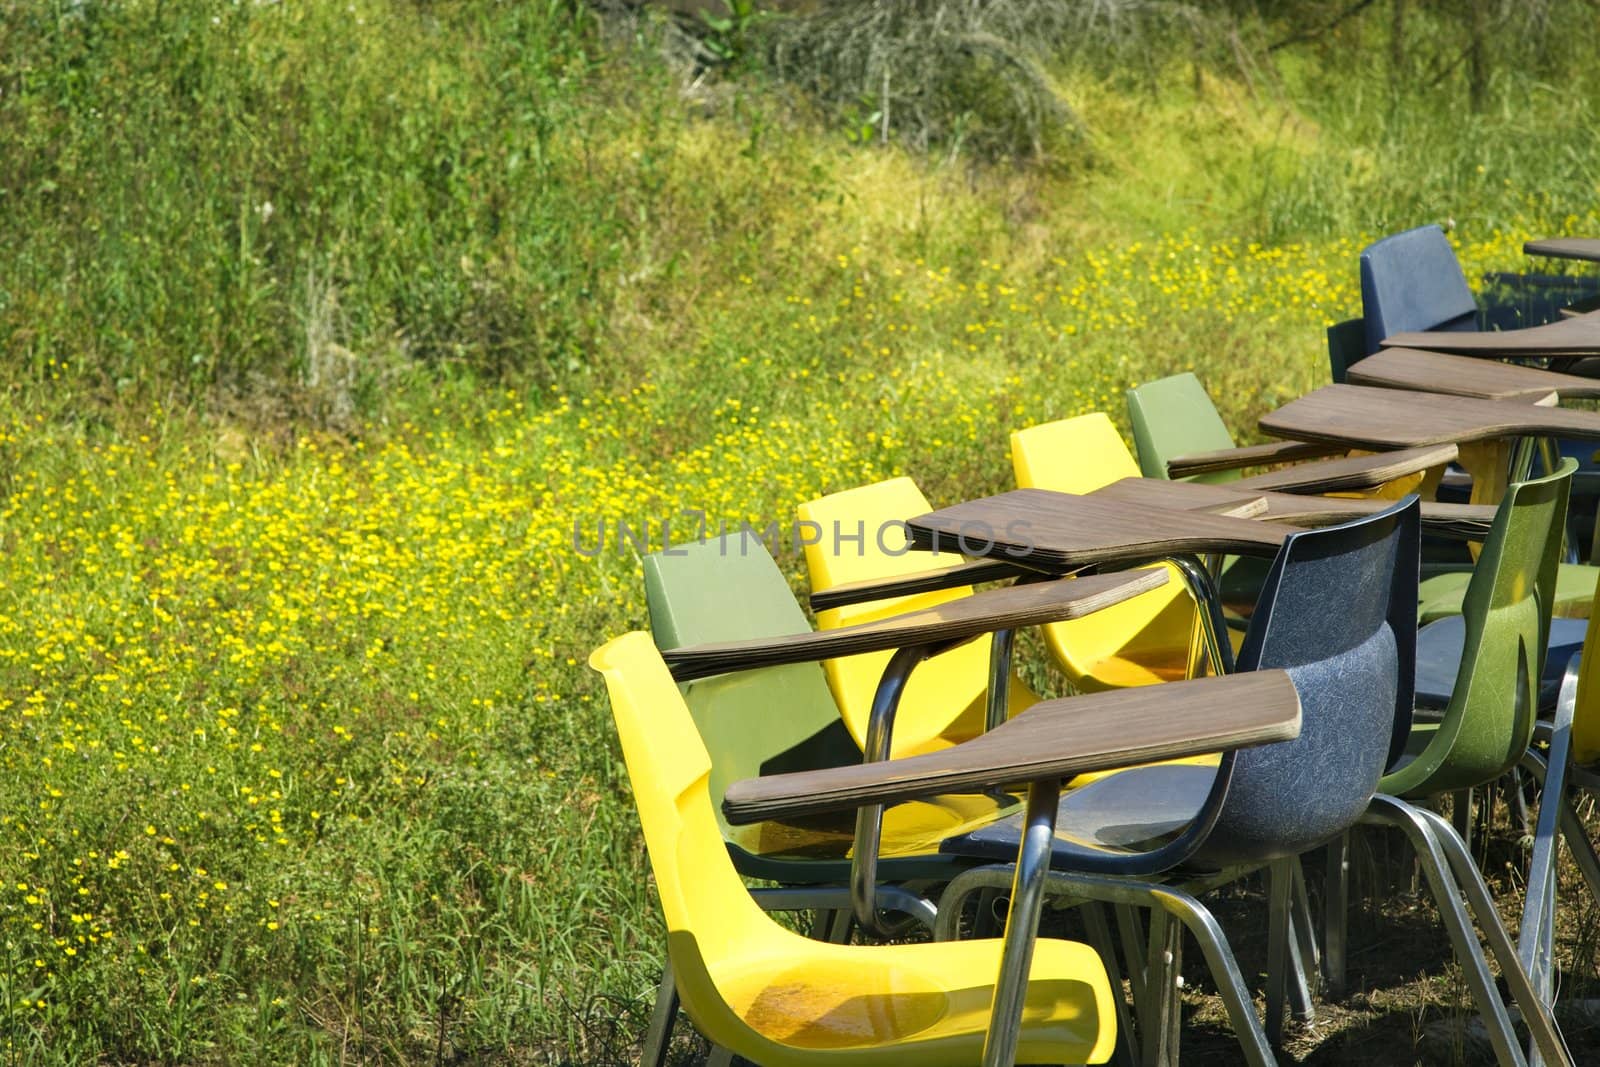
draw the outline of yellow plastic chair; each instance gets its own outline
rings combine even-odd
[[[933,509],[911,478],[901,477],[833,494],[798,506],[812,594],[851,583],[909,576],[962,562],[958,556],[908,550],[904,520]],[[986,723],[990,643],[977,640],[928,660],[910,677],[894,723],[890,754],[895,757],[936,750],[979,735]],[[892,653],[884,652],[825,661],[824,668],[842,718],[859,745],[865,747],[873,697]],[[929,607],[971,594],[971,585],[859,603],[818,612],[818,629],[828,630]],[[1013,715],[1039,700],[1014,674],[1008,688],[1008,710]]]
[[[1051,624],[1044,628],[1047,644],[1060,667],[1079,690],[1096,691],[1182,679],[1195,673],[1201,643],[1195,640],[1195,606],[1176,568],[1168,564],[1156,564],[1170,571],[1167,585],[1081,619]],[[1124,478],[1141,476],[1136,462],[1107,414],[1097,412],[1012,432],[1009,444],[1017,486],[1080,494],[1088,493]]]
[[[996,940],[863,947],[814,942],[773,923],[752,900],[730,862],[709,798],[710,760],[676,686],[648,634],[634,631],[596,649],[588,662],[605,677],[668,931],[669,977],[694,1025],[715,1044],[762,1065],[883,1064],[953,1065],[977,1063],[983,1046],[1002,943]],[[1092,948],[1045,938],[1035,944],[1017,1055],[1021,1062],[1100,1063],[1110,1058],[1115,1041],[1114,1002],[1104,967]],[[658,1006],[657,1019],[675,1014]]]

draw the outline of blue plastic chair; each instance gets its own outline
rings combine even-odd
[[[1359,522],[1292,535],[1272,563],[1238,658],[1238,669],[1287,669],[1302,699],[1303,727],[1296,740],[1223,755],[1215,767],[1162,764],[1128,768],[1062,796],[1049,887],[1057,895],[1151,909],[1150,960],[1169,961],[1181,950],[1180,922],[1198,939],[1249,1063],[1272,1063],[1268,1036],[1277,1037],[1286,994],[1293,994],[1298,1014],[1309,1016],[1309,992],[1300,981],[1286,989],[1289,974],[1304,975],[1304,963],[1315,956],[1306,915],[1290,919],[1300,883],[1298,855],[1333,839],[1371,813],[1380,776],[1403,754],[1412,722],[1420,507],[1414,495]],[[1258,1023],[1236,962],[1214,918],[1193,894],[1264,866],[1270,867],[1269,979],[1266,1031]],[[1407,831],[1416,845],[1471,989],[1497,1038],[1515,1040],[1469,920],[1460,907],[1456,878],[1436,841],[1438,830],[1399,801],[1384,797],[1379,814]],[[1142,1041],[1172,1042],[1176,1021],[1171,973],[1153,966],[1140,986]],[[1012,817],[946,841],[943,850],[998,859],[1016,855],[1020,823]],[[969,893],[1006,884],[1010,868],[990,866],[956,877],[942,898],[936,934],[952,934]],[[1502,930],[1487,932],[1504,972],[1516,955]],[[1165,884],[1133,879],[1165,873]]]
[[[1419,330],[1476,331],[1486,323],[1447,237],[1437,225],[1429,225],[1387,237],[1365,248],[1359,256],[1363,307],[1364,356],[1376,352],[1382,339],[1396,332]],[[1600,480],[1591,458],[1595,451],[1593,442],[1561,441],[1556,444],[1559,454],[1579,460],[1580,474],[1574,481],[1574,518],[1581,520],[1568,526],[1572,544],[1589,543],[1595,534],[1590,520],[1600,495]],[[1438,575],[1423,583],[1424,622],[1456,613],[1466,577]],[[1581,566],[1564,568],[1558,580],[1557,614],[1568,614],[1587,603],[1596,572]],[[1335,331],[1349,328],[1342,324],[1329,329],[1329,355],[1338,378],[1341,359],[1349,366],[1344,332],[1335,337]],[[1576,563],[1576,557],[1569,554],[1568,563]]]
[[[1288,539],[1268,573],[1238,659],[1238,669],[1288,668],[1303,701],[1303,732],[1295,741],[1225,754],[1214,767],[1162,765],[1127,768],[1062,797],[1050,887],[1057,894],[1151,908],[1151,939],[1175,954],[1181,943],[1178,920],[1198,938],[1248,1060],[1270,1064],[1272,1054],[1233,956],[1215,920],[1184,883],[1217,885],[1221,869],[1237,874],[1273,864],[1272,953],[1284,972],[1295,856],[1341,833],[1364,814],[1384,768],[1403,748],[1411,717],[1419,506],[1415,497],[1357,523],[1300,533]],[[944,850],[999,860],[1015,855],[1020,824],[1008,819],[946,842]],[[985,867],[954,879],[941,902],[940,933],[954,927],[965,895],[980,887],[1003,885],[1007,867]],[[1168,1040],[1171,1010],[1151,1010],[1153,1000],[1170,996],[1172,983],[1153,974],[1144,982],[1143,1040]],[[1276,1034],[1282,994],[1269,990],[1268,1029]],[[1165,885],[1131,880],[1165,872],[1177,881]],[[1077,872],[1122,876],[1097,879]]]
[[[1387,237],[1365,248],[1360,255],[1360,276],[1363,311],[1364,356],[1376,352],[1385,336],[1404,331],[1445,330],[1478,330],[1477,303],[1451,246],[1440,226],[1430,224]]]

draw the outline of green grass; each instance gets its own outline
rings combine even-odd
[[[1200,372],[1234,427],[1324,379],[1321,327],[1356,311],[1355,252],[1382,230],[1452,217],[1467,272],[1520,268],[1524,234],[1595,231],[1595,139],[1562,107],[1520,108],[1539,87],[1506,78],[1469,144],[1440,130],[1444,92],[1335,98],[1327,56],[1287,57],[1275,91],[1174,62],[1135,86],[1064,68],[1056,78],[1084,126],[1085,166],[983,167],[866,145],[761,73],[696,80],[657,57],[650,21],[621,45],[582,6],[367,3],[346,5],[113,3],[0,9],[0,256],[0,347],[9,375],[0,424],[0,1013],[12,1062],[460,1060],[603,1062],[627,1058],[658,976],[661,927],[601,689],[581,661],[605,637],[645,623],[634,554],[573,552],[573,529],[703,510],[714,521],[786,519],[801,499],[879,477],[909,472],[938,503],[1007,486],[1006,433],[1017,425],[1120,405],[1127,385],[1184,368]]]

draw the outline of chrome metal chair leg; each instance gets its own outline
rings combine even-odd
[[[1513,768],[1508,774],[1506,788],[1508,806],[1514,829],[1523,836],[1531,833],[1532,823],[1527,803],[1524,778],[1520,768]]]
[[[1470,850],[1473,837],[1472,833],[1473,789],[1452,791],[1452,824],[1459,838]]]
[[[750,890],[752,898],[766,911],[795,911],[819,909],[852,909],[851,889],[840,886],[757,887]],[[875,887],[875,908],[880,914],[892,912],[904,916],[890,929],[894,936],[902,936],[911,923],[917,923],[932,931],[935,925],[936,911],[934,904],[917,892],[900,885],[886,884]]]
[[[1289,862],[1293,883],[1293,894],[1291,898],[1291,925],[1294,981],[1290,988],[1290,1010],[1296,1020],[1307,1024],[1314,1020],[1313,987],[1320,976],[1320,957],[1312,920],[1303,865],[1300,856]]]
[[[1178,569],[1188,591],[1195,600],[1197,607],[1196,614],[1207,659],[1213,674],[1233,673],[1234,667],[1233,647],[1229,638],[1219,590],[1214,580],[1197,559],[1191,556],[1177,556],[1167,561]]]
[[[1265,1030],[1270,1043],[1275,1047],[1281,1044],[1283,1033],[1283,1017],[1286,1004],[1297,1021],[1310,1022],[1313,1012],[1305,962],[1307,958],[1315,960],[1314,946],[1308,952],[1303,946],[1310,940],[1308,908],[1298,856],[1273,862],[1268,869],[1269,904],[1268,951]]]
[[[1363,821],[1399,828],[1406,834],[1431,889],[1438,910],[1473,998],[1484,1021],[1498,1062],[1506,1067],[1522,1067],[1526,1062],[1512,1027],[1509,1015],[1497,992],[1484,955],[1462,903],[1459,889],[1449,870],[1450,864],[1425,820],[1428,813],[1396,799],[1379,794],[1374,799]]]
[[[985,1067],[1010,1067],[1015,1060],[1038,925],[1050,863],[1061,783],[1048,780],[1029,783],[1023,833],[1016,864],[999,970],[994,989],[989,1026],[984,1041],[982,1061]]]
[[[964,871],[950,881],[941,895],[936,912],[933,934],[936,941],[949,941],[958,939],[960,918],[968,898],[982,890],[1008,887],[1013,877],[1010,867],[1003,865],[989,865]]]
[[[1533,840],[1518,946],[1518,957],[1538,995],[1547,1003],[1553,1003],[1553,916],[1555,908],[1560,814],[1567,804],[1566,775],[1570,753],[1571,725],[1575,709],[1576,672],[1569,667],[1551,725],[1548,764],[1536,752],[1525,753],[1523,760],[1543,786]]]
[[[828,920],[823,930],[823,938],[830,943],[837,944],[849,944],[854,919],[851,912],[847,907],[827,912]]]
[[[1144,929],[1131,904],[1117,903],[1113,905],[1124,958],[1127,962],[1136,1018],[1143,1019],[1148,1010],[1145,965],[1146,954]]]
[[[1222,998],[1245,1061],[1251,1067],[1271,1067],[1275,1060],[1236,961],[1214,916],[1192,896],[1175,889],[1160,887],[1146,890],[1161,908],[1180,919],[1187,930],[1195,937]]]
[[[1558,825],[1576,864],[1596,902],[1600,904],[1600,860],[1569,794],[1559,808]],[[1565,770],[1577,787],[1590,792],[1600,792],[1600,778],[1583,768],[1570,765]],[[1533,751],[1524,754],[1522,765],[1542,786],[1546,783],[1547,770],[1544,759]],[[1541,734],[1544,726],[1541,722]]]
[[[991,635],[990,665],[989,681],[987,692],[986,729],[993,729],[1005,722],[1009,711],[1009,691],[1015,630],[998,630]]]
[[[1584,826],[1569,798],[1562,806],[1560,814],[1560,825],[1570,851],[1597,902],[1600,902],[1600,860]]]
[[[1500,968],[1502,978],[1522,1013],[1523,1019],[1543,1056],[1554,1064],[1572,1064],[1573,1060],[1556,1025],[1549,1005],[1541,999],[1528,975],[1519,962],[1517,951],[1499,918],[1497,910],[1479,871],[1460,841],[1451,839],[1448,824],[1434,813],[1418,808],[1416,812],[1446,858]]]
[[[1267,873],[1269,906],[1268,911],[1268,952],[1265,999],[1266,1014],[1264,1028],[1269,1042],[1274,1048],[1282,1044],[1285,986],[1289,980],[1290,904],[1292,886],[1282,861],[1274,861]]]
[[[993,938],[1001,935],[1003,918],[997,914],[997,905],[1006,900],[1006,891],[996,888],[991,888],[980,891],[971,934],[976,938]]]

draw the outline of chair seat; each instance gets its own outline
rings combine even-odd
[[[1069,868],[1073,857],[1087,851],[1132,853],[1144,851],[1183,829],[1199,811],[1216,776],[1217,757],[1201,757],[1194,760],[1162,762],[1110,772],[1064,792],[1059,804],[1053,864]],[[1023,814],[1018,813],[946,839],[941,848],[944,853],[1005,862],[1016,858],[1021,836]]]
[[[990,641],[976,639],[933,657],[920,664],[907,681],[891,736],[891,756],[895,758],[937,751],[983,733],[987,714]],[[825,662],[829,684],[842,716],[858,746],[864,747],[871,702],[892,654],[886,651],[836,658]],[[1040,699],[1013,671],[1007,689],[1009,715],[1016,715]],[[901,608],[907,610],[955,599],[942,594],[923,594],[915,600],[900,597]],[[893,614],[883,610],[875,614],[859,613],[845,617],[858,622]],[[831,613],[824,612],[824,630],[845,624],[828,618]]]
[[[1188,677],[1189,641],[1193,626],[1193,611],[1186,601],[1183,606],[1186,617],[1181,633],[1170,625],[1159,631],[1153,626],[1122,647],[1118,654],[1108,654],[1095,659],[1084,658],[1082,675],[1073,681],[1079,692],[1096,692],[1182,680]],[[1060,656],[1058,646],[1065,647],[1058,635],[1059,623],[1046,628],[1046,636],[1052,650]],[[1229,629],[1228,637],[1236,654],[1243,641],[1243,631]]]
[[[1078,682],[1078,689],[1088,692],[1126,688],[1182,680],[1187,676],[1188,647],[1179,648],[1166,648],[1151,656],[1146,649],[1137,659],[1130,656],[1109,656],[1088,664],[1086,674]]]
[[[1460,664],[1465,633],[1465,622],[1461,615],[1453,615],[1431,622],[1419,629],[1417,638],[1416,703],[1420,711],[1442,711],[1450,701]],[[1553,711],[1563,675],[1571,656],[1582,648],[1587,622],[1579,619],[1553,618],[1549,633],[1549,650],[1539,688],[1539,709],[1541,713]]]
[[[985,795],[954,795],[896,805],[884,811],[880,858],[936,854],[943,837],[992,821],[996,814],[1021,803],[1013,798],[1007,804]],[[805,860],[848,859],[853,841],[855,813],[845,813],[792,822],[770,821],[728,828],[727,841],[750,855],[770,860]]]
[[[1187,678],[1194,609],[1175,567],[1157,564],[1168,572],[1168,584],[1083,618],[1047,624],[1042,629],[1048,647],[1075,689],[1081,692],[1099,692]]]
[[[1563,563],[1559,567],[1553,613],[1563,618],[1587,619],[1594,596],[1600,568],[1587,564]],[[1452,615],[1459,615],[1471,574],[1470,570],[1432,575],[1421,582],[1419,592],[1419,623],[1424,625]]]
[[[765,1050],[762,1063],[967,1065],[978,1062],[990,1012],[994,978],[999,970],[1000,941],[986,940],[882,946],[871,950],[786,938],[770,947],[786,950],[753,964],[745,957],[738,968],[712,972],[717,987],[727,1005],[748,1028],[782,1048]],[[1114,1013],[1110,987],[1096,952],[1083,944],[1041,938],[1035,945],[1018,1048],[1018,1062],[1097,1063],[1109,1059],[1114,1033]],[[793,1060],[784,1059],[783,1050],[793,1050]]]

